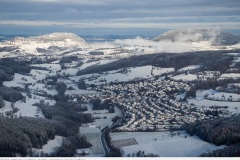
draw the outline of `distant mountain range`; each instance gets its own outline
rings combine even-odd
[[[211,42],[213,46],[221,46],[234,45],[240,42],[240,37],[229,33],[216,30],[204,29],[186,29],[184,30],[171,30],[164,33],[158,36],[153,39],[155,41],[163,41],[182,42],[194,42],[207,41]]]
[[[45,54],[49,55],[57,55],[73,53],[74,54],[78,53],[81,54],[87,54],[93,51],[95,52],[98,51],[105,55],[110,54],[140,54],[159,53],[163,52],[180,53],[188,51],[216,50],[231,50],[240,48],[240,37],[232,34],[216,30],[200,29],[188,29],[184,30],[172,30],[164,33],[159,36],[154,38],[146,37],[145,38],[139,37],[132,37],[120,36],[120,38],[110,36],[106,36],[102,38],[98,37],[89,37],[96,40],[86,42],[84,39],[75,34],[71,33],[64,33],[58,32],[39,36],[23,37],[16,37],[0,42],[0,57],[16,56],[23,55],[41,55]],[[6,37],[2,36],[0,38],[4,39]]]

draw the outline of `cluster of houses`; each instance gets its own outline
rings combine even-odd
[[[98,86],[97,91],[103,93],[98,95],[100,99],[104,100],[108,99],[112,100],[113,104],[120,106],[123,111],[124,115],[124,123],[115,130],[120,131],[140,131],[153,130],[160,131],[172,129],[179,129],[183,124],[193,122],[197,120],[208,119],[215,118],[211,115],[205,115],[204,109],[195,107],[190,105],[185,102],[182,102],[176,99],[173,95],[176,93],[188,91],[190,87],[187,83],[183,82],[176,82],[169,80],[153,80],[149,79],[141,82],[129,83],[123,83],[119,84],[107,85]]]

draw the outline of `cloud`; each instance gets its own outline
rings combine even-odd
[[[146,39],[139,37],[137,37],[133,39],[122,39],[116,40],[112,42],[105,42],[91,43],[91,46],[94,48],[109,48],[122,47],[127,49],[134,50],[138,53],[139,50],[139,55],[143,50],[144,52],[144,54],[149,53],[169,52],[176,53],[180,53],[184,52],[191,51],[193,47],[191,44],[183,42],[174,42],[176,43],[166,41],[160,42],[156,42]]]
[[[112,42],[105,42],[93,43],[93,48],[99,48],[101,45],[101,48],[111,48],[120,47],[131,50],[134,50],[136,54],[140,54],[143,52],[144,54],[149,53],[158,53],[162,52],[179,53],[191,51],[202,50],[211,50],[222,49],[223,46],[216,46],[214,43],[216,39],[220,32],[219,30],[212,30],[198,31],[194,29],[185,29],[183,34],[180,31],[180,34],[175,33],[175,37],[174,41],[169,40],[167,39],[159,41],[155,41],[147,39],[141,37],[137,37],[132,39],[118,39]],[[239,48],[239,44],[224,46],[226,48],[230,48],[234,49]]]
[[[201,28],[230,29],[239,29],[240,25],[240,22],[228,22],[208,23],[190,23],[192,22],[186,23],[121,23],[101,22],[90,23],[84,22],[85,23],[79,22],[75,22],[55,21],[0,21],[0,25],[6,25],[27,26],[62,26],[70,28],[153,28],[164,29],[169,28],[167,29],[187,28]]]
[[[233,29],[237,29],[240,18],[240,1],[236,0],[227,0],[229,1],[221,0],[196,0],[192,1],[182,0],[133,0],[123,0],[119,1],[113,0],[67,0],[69,1],[61,0],[0,0],[0,20],[2,25],[28,26],[63,26],[69,28],[82,28],[86,27],[95,28],[156,28],[172,29],[176,28],[207,27],[213,27],[217,26],[221,28]]]

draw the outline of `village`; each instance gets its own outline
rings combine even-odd
[[[122,125],[115,129],[115,131],[162,131],[174,129],[181,129],[184,124],[196,121],[197,120],[212,119],[216,116],[221,116],[230,114],[225,110],[220,111],[213,109],[194,106],[182,101],[181,98],[177,99],[171,95],[176,95],[179,93],[184,92],[189,90],[189,85],[184,82],[176,82],[169,80],[159,80],[145,79],[145,80],[132,83],[124,83],[112,85],[102,85],[97,87],[96,91],[102,93],[94,96],[95,97],[99,97],[102,101],[107,100],[111,100],[113,105],[118,106],[123,111],[124,117]],[[215,111],[222,114],[205,114],[210,112],[208,110]]]

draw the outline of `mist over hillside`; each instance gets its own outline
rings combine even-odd
[[[116,46],[125,46],[138,48],[142,48],[145,53],[170,52],[171,53],[179,53],[191,51],[214,50],[228,50],[240,48],[239,44],[240,40],[239,36],[217,30],[201,29],[187,29],[185,30],[171,30],[164,33],[152,39],[147,39],[142,37],[138,37],[130,39],[124,39],[116,40],[110,43]]]
[[[4,51],[4,56],[26,55],[27,54],[33,55],[52,54],[65,54],[74,51],[80,54],[86,54],[96,52],[94,53],[100,52],[104,55],[114,54],[126,56],[157,53],[167,52],[170,53],[180,53],[192,51],[226,50],[234,50],[240,48],[240,38],[237,36],[229,33],[216,30],[202,29],[187,29],[183,30],[171,30],[164,33],[154,38],[150,37],[130,36],[105,36],[101,37],[97,36],[86,36],[82,38],[75,34],[71,33],[65,33],[57,32],[49,34],[37,36],[27,37],[17,37],[6,40],[0,43],[0,48],[3,53]],[[1,37],[4,39],[4,36]]]
[[[162,34],[158,36],[153,39],[155,41],[162,41],[181,42],[196,42],[207,41],[213,45],[214,46],[221,46],[234,45],[240,42],[240,38],[239,37],[229,33],[217,30],[205,29],[187,29],[183,30],[171,30]]]

